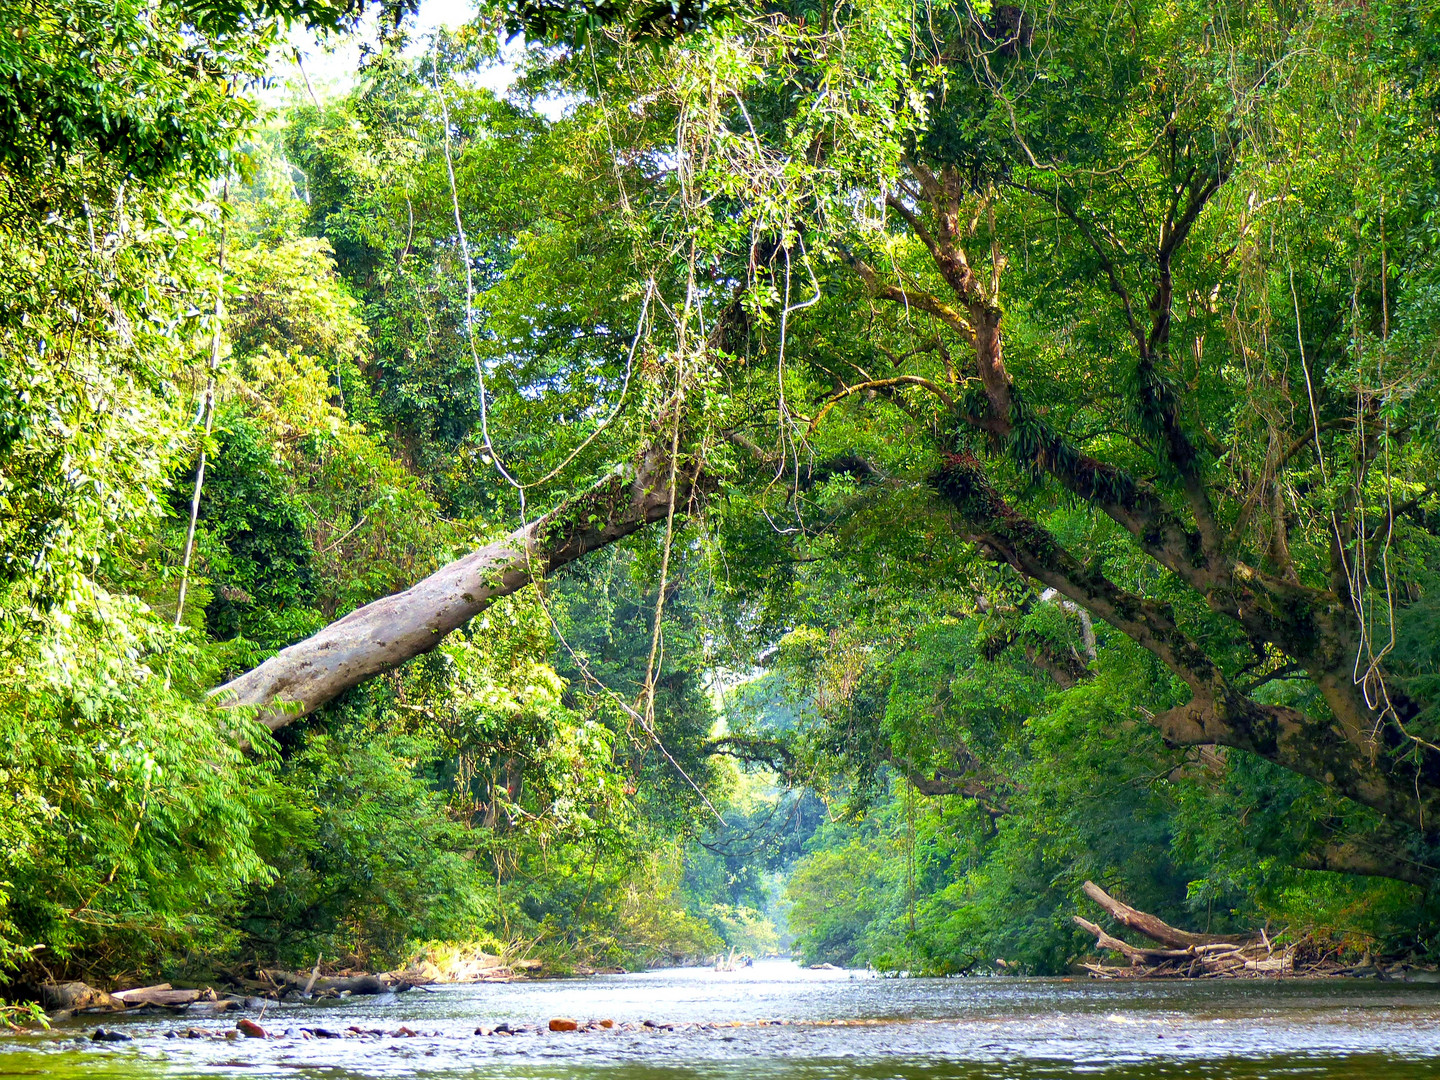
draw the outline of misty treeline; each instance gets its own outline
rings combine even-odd
[[[782,947],[787,923],[806,959],[947,973],[993,964],[1054,973],[1096,947],[1071,921],[1089,878],[1136,906],[1205,933],[1266,926],[1336,948],[1425,958],[1437,944],[1432,888],[1440,858],[1440,261],[1440,21],[1431,5],[818,3],[482,4],[470,26],[417,39],[403,6],[225,3],[5,5],[0,85],[0,966],[99,977],[330,957],[378,969],[440,940],[574,965],[639,963]],[[367,40],[352,90],[261,90],[294,24]],[[482,88],[506,41],[507,94]]]

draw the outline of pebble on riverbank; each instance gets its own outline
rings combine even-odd
[[[502,1022],[491,1029],[481,1025],[472,1031],[475,1036],[541,1036],[547,1031],[559,1033],[595,1033],[603,1031],[648,1034],[791,1025],[798,1021],[783,1019],[664,1023],[650,1019],[622,1022],[609,1018],[582,1021],[567,1017],[554,1017],[544,1026],[529,1027]],[[167,1031],[161,1037],[168,1039],[184,1038],[235,1041],[241,1038],[302,1041],[352,1038],[444,1038],[441,1032],[423,1032],[404,1025],[392,1030],[351,1025],[343,1031],[311,1026],[268,1031],[256,1021],[245,1017],[229,1029],[188,1029]],[[801,1025],[818,1027],[879,1026],[896,1022],[888,1019],[799,1020]],[[136,1037],[111,1029],[99,1028],[88,1039],[95,1042],[130,1042]]]

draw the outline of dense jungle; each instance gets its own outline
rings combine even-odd
[[[0,989],[2,1020],[31,1016],[27,985],[70,978],[106,986],[318,962],[373,971],[469,951],[540,961],[551,974],[793,951],[805,962],[923,973],[1063,973],[1099,953],[1082,926],[1086,882],[1199,934],[1260,931],[1311,956],[1440,961],[1440,9],[1421,0],[1147,0],[1005,5],[978,0],[479,1],[467,24],[420,33],[407,0],[0,0]],[[291,61],[299,32],[363,46],[344,85],[319,85]]]

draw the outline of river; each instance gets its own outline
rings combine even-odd
[[[265,1040],[223,1037],[237,1016],[89,1018],[41,1035],[0,1037],[0,1076],[143,1080],[244,1077],[331,1080],[414,1077],[538,1080],[1051,1080],[1078,1077],[1112,1080],[1400,1080],[1440,1076],[1440,986],[1349,980],[1138,982],[1008,978],[888,979],[850,972],[804,970],[786,961],[769,961],[732,973],[684,969],[570,980],[444,987],[400,995],[248,1012],[273,1036]],[[568,1033],[544,1030],[550,1017],[616,1021],[614,1028]],[[132,1041],[98,1044],[87,1039],[98,1023],[132,1036]],[[520,1035],[476,1035],[503,1023],[528,1030]],[[341,1039],[306,1037],[301,1027],[346,1033]],[[191,1028],[211,1037],[183,1037]]]

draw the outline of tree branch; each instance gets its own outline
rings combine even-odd
[[[968,320],[958,311],[929,293],[911,290],[881,282],[875,270],[859,256],[849,255],[849,263],[864,283],[870,297],[891,301],[905,307],[923,311],[938,319],[970,344],[975,342],[975,331]]]
[[[1155,655],[1191,689],[1191,701],[1151,718],[1166,739],[1176,745],[1216,743],[1253,752],[1388,815],[1421,828],[1437,828],[1436,786],[1428,779],[1437,763],[1427,756],[1419,765],[1405,763],[1398,755],[1375,754],[1370,733],[1345,714],[1342,693],[1354,687],[1331,687],[1332,674],[1315,679],[1337,716],[1316,718],[1292,708],[1255,702],[1236,689],[1200,644],[1179,628],[1169,605],[1124,591],[1097,572],[1081,565],[1050,533],[1013,510],[989,484],[976,458],[952,454],[933,478],[934,487],[958,513],[957,532],[1024,575],[1074,600]],[[1415,769],[1423,770],[1429,796],[1420,796]],[[1342,668],[1344,681],[1350,682],[1348,668]]]
[[[861,391],[873,389],[890,389],[905,385],[913,385],[926,389],[941,399],[949,409],[954,407],[954,401],[946,391],[930,380],[916,375],[901,375],[883,379],[876,379],[846,387],[828,397],[823,407],[816,415],[809,425],[808,434],[813,434],[823,419],[833,407],[846,397]]]

